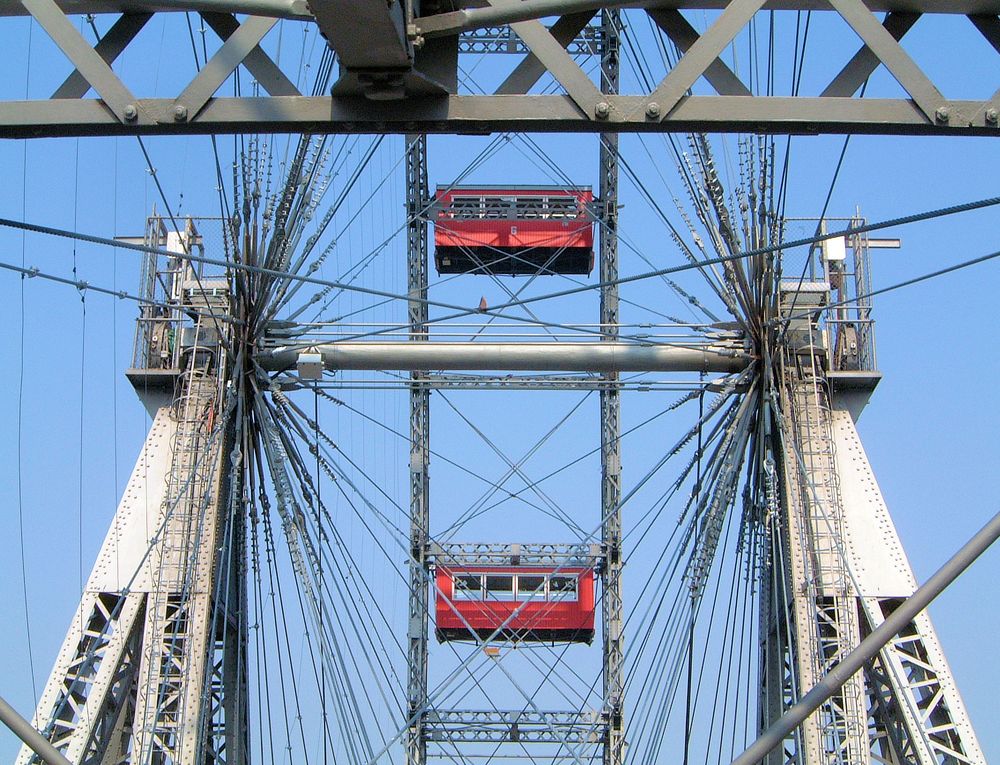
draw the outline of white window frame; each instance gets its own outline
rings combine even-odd
[[[578,602],[580,599],[580,574],[552,574],[547,577],[546,587],[548,594],[548,600],[552,602]],[[551,581],[553,577],[572,579],[574,582],[574,587],[572,592],[562,590],[553,592],[551,588]]]
[[[516,595],[515,599],[519,602],[524,601],[543,601],[547,599],[548,595],[548,575],[544,573],[526,573],[517,575],[516,590]],[[526,577],[536,577],[541,579],[542,583],[541,587],[537,589],[533,588],[522,595],[520,587],[521,576]]]
[[[452,573],[452,589],[453,599],[457,600],[479,602],[483,600],[485,589],[484,574],[481,572],[468,572],[464,573]],[[457,588],[457,580],[462,577],[470,577],[473,576],[479,576],[480,588],[477,595],[470,594],[474,591]]]
[[[483,601],[502,602],[516,602],[516,575],[512,573],[494,573],[496,574],[485,573],[484,578]],[[487,581],[490,576],[501,577],[510,577],[511,581],[511,591],[492,591],[488,589]],[[502,597],[497,597],[490,592],[499,592],[504,593]]]

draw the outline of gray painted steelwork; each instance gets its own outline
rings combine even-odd
[[[57,0],[57,5],[67,14],[95,13],[212,11],[305,20],[312,18],[306,0]],[[524,7],[515,20],[521,20],[603,8],[656,8],[702,10],[720,9],[726,6],[727,0],[543,0],[539,2],[523,3]],[[933,12],[963,15],[997,13],[997,0],[938,0],[926,9]],[[864,0],[863,5],[874,12],[899,12],[920,10],[928,0]],[[796,10],[829,11],[829,4],[824,0],[768,0],[764,6],[765,10]],[[28,13],[19,3],[5,3],[0,6],[0,16],[22,16]],[[487,28],[494,25],[482,14],[473,17],[473,28]],[[486,0],[470,0],[458,4],[468,9],[482,9]]]
[[[0,720],[34,752],[48,765],[72,765],[52,744],[37,731],[4,699],[0,696]]]
[[[327,133],[692,132],[931,134],[1000,135],[1000,91],[984,100],[946,98],[898,42],[918,20],[942,14],[963,14],[994,49],[1000,51],[1000,1],[984,0],[886,2],[793,0],[711,0],[649,3],[588,0],[500,0],[427,16],[406,17],[410,7],[396,0],[382,5],[353,1],[304,3],[300,0],[209,0],[83,3],[29,0],[6,4],[0,15],[30,12],[65,55],[70,79],[56,93],[57,98],[0,102],[0,137],[25,137],[81,135],[260,133],[295,132]],[[729,43],[745,30],[759,12],[821,10],[837,14],[863,44],[817,96],[752,95],[746,84],[720,59]],[[664,78],[649,93],[617,94],[594,82],[569,52],[598,10],[623,7],[644,8],[683,54]],[[174,98],[148,98],[129,89],[112,69],[112,63],[137,36],[150,13],[172,10],[199,11],[224,43],[204,68]],[[341,63],[341,76],[330,95],[302,96],[261,45],[278,17],[316,24]],[[463,35],[508,24],[524,58],[492,95],[458,95],[458,67]],[[122,11],[123,17],[95,47],[87,42],[66,13]],[[855,98],[861,83],[880,66],[884,66],[904,91],[899,98]],[[242,64],[269,95],[216,97],[221,87]],[[679,10],[718,9],[724,11],[700,35]],[[547,71],[564,91],[553,95],[529,95],[528,91]],[[703,76],[716,94],[691,94],[689,89]],[[838,58],[842,44],[834,40],[822,54]],[[550,28],[538,19],[549,15],[559,16]],[[91,87],[100,98],[82,98]],[[889,12],[881,21],[873,12]]]
[[[524,132],[586,133],[691,132],[804,134],[880,134],[1000,136],[1000,129],[986,118],[986,105],[976,101],[943,99],[940,105],[955,117],[944,124],[928,119],[913,101],[903,99],[800,97],[687,96],[662,121],[652,122],[646,117],[648,97],[623,95],[607,98],[609,119],[600,122],[582,113],[570,97],[563,95],[483,96],[450,95],[415,99],[389,104],[356,96],[340,98],[321,96],[222,97],[211,99],[194,119],[178,123],[174,118],[175,98],[144,98],[135,100],[137,119],[123,123],[100,101],[92,99],[66,100],[7,101],[0,103],[0,137],[13,138],[76,136],[258,133],[401,134],[417,129],[427,134]]]
[[[901,603],[891,614],[848,655],[738,757],[733,761],[732,765],[752,765],[759,762],[823,703],[830,699],[849,679],[877,655],[946,588],[1000,537],[1000,513],[998,513],[915,592]]]
[[[431,576],[426,551],[429,536],[430,390],[422,384],[423,374],[415,370],[410,379],[410,539],[407,654],[408,665],[405,751],[407,765],[423,765],[427,759],[427,737],[425,717],[428,700],[428,631],[429,609],[427,580]],[[426,136],[407,135],[406,152],[407,276],[408,294],[412,299],[408,302],[409,342],[425,345],[428,340],[428,280],[429,276],[427,216],[423,208],[429,196]]]
[[[623,765],[626,754],[625,727],[625,645],[624,636],[625,612],[622,594],[624,557],[622,551],[621,402],[617,371],[605,373],[604,378],[609,385],[600,389],[601,505],[601,538],[605,559],[599,573],[602,588],[601,607],[603,713],[607,729],[601,765]],[[619,284],[618,229],[619,141],[616,133],[601,134],[598,165],[601,212],[599,222],[600,320],[603,329],[602,343],[611,346],[619,341]],[[617,94],[620,87],[620,13],[606,8],[601,15],[603,34],[600,83],[602,98]]]
[[[761,568],[761,651],[760,730],[770,729],[767,748],[756,748],[744,763],[815,765],[905,762],[920,765],[985,765],[985,759],[929,617],[923,612],[896,621],[891,638],[859,664],[848,664],[865,638],[890,619],[916,590],[916,582],[860,442],[849,408],[840,410],[829,392],[839,368],[854,370],[873,384],[876,378],[867,289],[867,255],[864,240],[853,241],[854,266],[839,258],[823,258],[813,282],[779,281],[779,312],[791,318],[777,365],[781,382],[768,396],[777,432],[765,462],[770,463],[766,522],[778,552]],[[836,690],[822,697],[810,691],[837,677]],[[821,306],[832,303],[835,307],[820,325]],[[845,354],[846,343],[855,344],[863,335],[862,346]],[[804,697],[816,701],[807,711],[800,705]],[[798,710],[793,724],[784,716],[789,709]]]
[[[610,373],[646,371],[675,371],[728,373],[742,371],[752,359],[740,349],[711,346],[684,347],[660,345],[648,346],[622,342],[566,343],[532,343],[346,342],[311,347],[308,352],[321,354],[326,369],[425,371],[453,370],[570,371]],[[294,367],[301,349],[278,348],[261,354],[256,358],[262,368],[277,371]]]

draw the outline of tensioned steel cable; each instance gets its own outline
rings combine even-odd
[[[334,619],[330,626],[336,626],[341,636],[340,641],[350,645],[348,632],[341,619],[341,611],[346,612],[356,645],[363,647],[371,640],[370,626],[375,626],[366,602],[363,592],[358,598],[347,596],[340,582],[346,579],[344,571],[335,555],[330,557],[336,568],[336,576],[332,577],[339,601],[330,600],[330,612]],[[314,573],[320,588],[319,596],[320,616],[320,670],[324,665],[324,646],[328,641],[335,649],[338,639],[332,631],[328,633],[324,630],[322,620],[325,599],[323,592],[323,538],[325,534],[318,520],[313,522],[316,527],[314,545],[319,552],[319,557],[314,566]],[[369,651],[362,649],[365,661],[376,680],[382,701],[389,708],[395,701],[398,713],[402,712],[399,693],[388,693],[378,676],[380,672],[387,686],[393,684],[388,671],[387,663],[380,661],[377,672]],[[317,503],[319,510],[328,514],[312,483],[303,460],[290,443],[291,466],[299,478],[302,497],[312,496],[312,502],[307,504]],[[374,716],[376,712],[367,684],[362,683],[362,689],[370,710]],[[354,669],[353,676],[361,676],[355,651],[347,653]],[[359,607],[359,602],[367,612],[368,620],[363,630],[359,623],[365,621],[365,615]],[[396,691],[403,691],[403,686],[396,677]],[[376,642],[384,647],[376,627]],[[348,677],[346,665],[341,671],[344,677]],[[333,553],[329,541],[325,546]],[[386,653],[386,658],[393,659]]]
[[[238,272],[278,277],[326,286],[403,301],[413,301],[439,307],[460,310],[450,317],[438,317],[429,319],[427,325],[453,318],[475,315],[486,313],[520,323],[541,324],[557,329],[569,329],[596,336],[602,336],[602,331],[549,322],[536,322],[517,315],[498,313],[502,308],[474,309],[465,309],[458,305],[400,295],[395,293],[308,276],[291,274],[262,266],[257,266],[246,263],[237,263],[193,255],[185,255],[185,259],[197,263],[222,266]],[[33,224],[21,223],[0,217],[0,225],[17,229],[66,237],[132,251],[175,257],[176,254],[153,247],[125,242]],[[370,332],[358,334],[344,339],[360,339],[406,329],[411,325],[401,324]],[[0,264],[0,267],[28,275],[41,274],[33,268],[20,268],[7,264]],[[63,279],[55,277],[47,277],[83,289],[92,289],[89,283]],[[542,296],[505,303],[504,307],[514,307],[546,298]],[[650,344],[648,338],[632,338],[623,335],[622,340],[639,339],[645,344]],[[93,290],[118,295],[122,293],[94,287]],[[590,286],[572,292],[589,291]]]
[[[403,433],[382,422],[375,419],[322,391],[321,394],[333,403],[344,408],[353,414],[382,428],[408,443],[410,439],[409,435]],[[679,400],[621,433],[619,437],[619,441],[656,421],[661,417],[669,413],[682,403],[690,399],[687,395]],[[482,476],[480,472],[465,466],[441,452],[431,449],[431,455],[468,475],[492,486],[497,486],[493,482]],[[533,486],[540,484],[599,452],[600,446],[582,454],[532,482]],[[531,488],[525,487],[516,491],[506,490],[501,485],[498,489],[508,492],[510,498],[519,497]],[[529,505],[539,510],[543,509],[534,505]],[[444,533],[446,534],[452,529],[446,529]]]
[[[559,506],[527,476],[524,470],[524,463],[533,456],[548,439],[557,433],[591,396],[590,392],[585,393],[563,418],[520,459],[516,461],[507,457],[499,447],[455,405],[443,391],[437,391],[437,395],[490,449],[495,455],[507,465],[508,472],[498,483],[504,484],[515,475],[523,481],[525,485],[548,509],[548,514],[565,524],[571,532],[581,537],[585,533],[568,512]],[[476,505],[482,506],[498,489],[493,489],[490,493],[477,501]],[[454,533],[464,524],[457,520],[453,525]],[[473,512],[471,507],[468,512]]]
[[[634,616],[634,612],[629,614],[629,616],[627,619],[625,629],[628,630],[628,623],[632,620],[630,619]],[[644,643],[652,631],[652,624],[646,632],[646,638],[642,639]],[[676,608],[671,608],[669,613],[676,613]],[[665,550],[670,548],[669,544],[665,546]],[[683,546],[679,548],[679,550],[683,550]],[[676,532],[676,528],[680,527],[674,527]],[[641,601],[641,595],[640,598]],[[662,559],[662,554],[661,557]],[[593,691],[593,686],[592,689]]]
[[[341,281],[356,268],[363,268],[378,254],[387,243],[405,231],[406,227],[412,222],[423,217],[433,207],[434,199],[426,201],[423,209],[414,212],[393,230],[374,251],[363,258],[341,277]],[[449,189],[460,183],[462,179],[479,167],[497,150],[504,140],[504,136],[496,136],[459,174]],[[347,290],[341,289],[336,294],[329,298],[315,311],[312,321],[316,321],[319,317],[334,301],[341,294]],[[314,294],[309,301],[296,311],[291,314],[289,318],[293,319],[324,295],[325,290]],[[363,308],[352,313],[356,314],[370,309]],[[381,303],[375,303],[371,308],[381,305]]]
[[[648,471],[640,481],[643,485],[660,469],[666,464],[667,460],[683,447],[690,438],[690,434],[681,437],[671,450],[666,453],[652,470]],[[599,448],[590,451],[576,459],[540,478],[534,483],[540,483],[569,468],[600,450]],[[692,392],[683,396],[667,409],[656,415],[654,419],[671,411],[686,402],[692,400]],[[641,486],[633,490],[621,500],[619,504],[624,504],[630,496],[634,496]],[[599,532],[599,527],[586,536],[588,540],[593,540]],[[483,509],[489,511],[494,505]]]
[[[329,646],[329,650],[317,651],[308,632],[307,639],[310,645],[310,661],[314,662],[317,655],[326,660],[328,668],[338,684],[339,692],[334,698],[341,710],[340,719],[346,722],[354,718],[348,727],[355,731],[356,744],[369,753],[372,747],[367,731],[359,717],[360,709],[355,688],[339,643],[318,627],[320,609],[316,594],[316,572],[314,563],[304,562],[294,566],[297,576],[299,597],[303,600],[303,618],[316,629],[316,639]],[[292,502],[293,518],[304,518],[296,497],[286,492],[294,486],[286,472],[288,460],[278,458],[277,443],[267,450],[268,439],[264,438],[265,450],[271,454],[268,460],[270,470],[274,476],[276,487],[285,486],[285,494],[278,492],[279,509],[283,503]],[[284,520],[286,539],[292,548],[305,549],[307,561],[316,561],[315,542],[300,521],[292,521],[292,525],[299,531],[300,536],[294,539],[290,535],[289,522]],[[285,442],[283,434],[271,424],[267,426],[280,442]],[[261,397],[257,395],[256,400],[265,421],[269,418],[262,407],[265,403]],[[367,686],[363,686],[362,690],[370,708],[374,711]],[[313,675],[318,687],[320,680],[315,663],[313,663]],[[289,454],[287,442],[283,446],[285,454]],[[355,677],[359,676],[355,665]]]
[[[619,278],[613,280],[526,298],[487,309],[488,313],[519,305],[591,291],[603,287],[634,282],[657,277],[663,274],[679,273],[708,265],[773,253],[830,239],[854,235],[933,219],[959,213],[982,209],[1000,204],[1000,197],[991,197],[975,201],[872,223],[850,226],[841,230],[747,250],[735,255],[724,255],[703,259],[695,263],[684,264]],[[406,329],[411,325],[402,324],[392,327],[353,335],[348,339],[360,339]],[[428,323],[442,322],[482,313],[479,309],[469,310],[433,318]],[[10,225],[5,219],[0,219],[0,225]],[[519,321],[524,321],[519,317],[507,317]],[[425,301],[432,305],[436,305],[435,301]],[[355,287],[359,291],[371,291]],[[395,295],[396,299],[405,299]]]
[[[733,255],[723,255],[698,261],[621,277],[616,279],[521,299],[487,309],[485,313],[495,313],[511,307],[592,291],[605,287],[641,281],[667,274],[679,273],[708,265],[773,253],[835,238],[850,236],[1000,205],[1000,197],[990,197],[975,201],[846,228],[818,235],[747,250]],[[405,301],[410,300],[444,308],[459,309],[456,313],[432,318],[427,323],[441,322],[484,313],[477,309],[464,309],[451,304],[421,299],[353,285],[348,285],[308,276],[294,275],[248,264],[234,264],[210,258],[190,256],[190,260],[211,265],[227,266],[235,270],[289,278],[369,294]],[[173,255],[158,249],[40,225],[0,218],[0,226],[77,239],[127,250],[164,255]],[[350,339],[358,339],[408,329],[409,323],[355,335]],[[521,317],[507,316],[512,321],[525,321]]]
[[[678,608],[675,601],[675,606],[670,609],[668,613],[672,614],[671,618],[674,625],[668,632],[674,636],[670,641],[658,642],[658,649],[662,653],[662,647],[672,642],[676,643],[675,648],[678,654],[683,653],[683,629],[684,623],[683,619],[673,618],[684,610]],[[690,529],[694,531],[696,526],[700,525],[700,514],[692,516]],[[675,684],[682,666],[678,663],[670,676],[676,678],[670,682]],[[686,537],[695,545],[698,541],[697,536],[690,534]],[[710,459],[710,463],[715,461],[724,459],[724,451],[721,458],[718,451],[715,458]],[[732,448],[732,444],[721,443],[719,447],[725,447],[726,451]],[[679,599],[682,591],[680,588],[674,597]],[[648,683],[652,676],[646,676],[644,683]],[[689,563],[689,571],[685,579],[690,579],[691,575]],[[687,540],[681,547],[681,549],[687,547]],[[708,484],[712,485],[714,483],[711,479]],[[728,477],[724,480],[732,480],[732,477]]]
[[[286,688],[285,664],[288,668],[288,683],[291,687],[291,697],[294,708],[294,718],[302,749],[302,757],[305,762],[309,762],[309,757],[302,711],[302,704],[299,696],[297,674],[293,669],[292,654],[293,650],[284,598],[286,588],[282,585],[280,571],[277,565],[277,553],[278,547],[272,530],[269,510],[265,508],[263,515],[270,584],[272,599],[276,596],[278,608],[271,608],[273,633],[275,637],[275,645],[278,656],[278,670],[284,716],[286,740],[286,747],[291,753],[292,741],[292,726],[289,721],[288,700],[289,692]],[[297,593],[303,620],[306,618],[296,577],[291,577]],[[352,741],[351,737],[345,735],[345,740]],[[264,473],[260,467],[262,480]]]
[[[550,171],[550,176],[569,186],[577,185],[562,168],[558,166],[531,136],[522,134],[511,134],[514,146],[530,159],[532,158]],[[671,280],[661,277],[670,289],[690,305],[705,311],[699,300],[688,294],[678,285]],[[615,232],[616,239],[652,268],[653,262],[619,230]],[[658,313],[648,306],[639,304],[625,298],[619,297],[620,302]],[[605,143],[605,147],[613,152],[619,164],[623,161],[618,149]],[[606,227],[607,223],[602,216],[595,216],[594,221],[600,227]],[[646,191],[645,186],[637,176],[633,176],[633,180],[641,190]],[[675,236],[675,241],[681,249],[685,251],[685,244]],[[559,274],[564,280],[577,281],[565,274]],[[522,144],[530,152],[530,156],[521,148]],[[650,194],[646,197],[655,205]],[[556,85],[552,84],[550,88],[554,90]],[[712,321],[719,321],[713,315]],[[482,88],[478,88],[481,93],[485,93]],[[623,26],[623,34],[627,31]]]
[[[643,198],[658,215],[668,228],[674,241],[691,262],[696,259],[681,237],[679,233],[648,189],[624,158],[619,153],[618,158],[619,164],[625,168],[627,175],[640,191]],[[707,213],[689,171],[690,169],[684,161],[676,139],[673,135],[661,137],[674,156],[675,165],[700,219],[706,220]],[[654,79],[637,50],[637,43],[629,27],[623,25],[622,38],[625,42],[626,59],[630,62],[634,72],[646,88],[651,92],[655,85]],[[712,290],[734,318],[742,322],[742,317],[726,291],[724,282],[718,275],[714,268],[710,268],[711,277],[707,271],[701,270],[702,275]],[[658,164],[652,158],[645,136],[640,136],[639,141],[651,159],[651,164],[658,169]],[[671,193],[675,208],[687,222],[685,214],[675,196]],[[647,16],[651,29],[653,20]],[[693,227],[688,222],[688,228],[693,231]],[[655,39],[660,40],[660,35],[656,34]],[[706,254],[702,247],[702,255]]]
[[[43,271],[36,267],[24,267],[0,261],[0,270],[4,270],[19,274],[22,278],[22,282],[35,278],[72,287],[79,292],[93,292],[124,300],[129,300],[145,306],[168,308],[173,307],[169,304],[144,298],[124,290],[108,288],[97,285],[85,280],[63,277]],[[197,318],[211,318],[208,314],[192,309],[191,315]],[[231,324],[237,323],[236,319],[224,318],[222,323]]]

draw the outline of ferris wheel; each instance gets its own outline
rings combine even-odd
[[[23,214],[0,219],[10,236],[68,246],[74,270],[4,262],[22,290],[16,452],[24,442],[25,285],[49,282],[80,304],[78,499],[78,603],[29,722],[16,763],[454,762],[637,763],[734,761],[760,738],[743,763],[986,763],[986,758],[930,617],[912,608],[918,586],[855,426],[882,377],[875,352],[875,298],[996,257],[965,258],[886,285],[872,279],[873,264],[906,225],[996,209],[995,194],[876,221],[832,207],[851,138],[836,138],[832,165],[796,181],[793,167],[808,151],[783,132],[995,133],[994,101],[947,101],[897,43],[921,18],[920,9],[846,2],[767,9],[763,3],[682,4],[548,3],[321,3],[111,3],[84,17],[74,5],[24,0],[24,13],[76,67],[49,101],[0,111],[6,135],[123,135],[140,163],[149,214],[141,236],[122,236],[115,202],[114,232],[92,233],[80,222],[80,144],[76,142],[72,226]],[[86,327],[107,326],[114,345],[127,318],[111,297],[138,306],[128,354],[109,353],[149,417],[141,449],[115,513],[86,513],[106,533],[83,577],[87,469],[87,359],[104,351]],[[177,98],[132,98],[125,77],[183,80],[173,51],[182,47],[193,73]],[[998,7],[955,4],[976,43],[1000,49]],[[861,38],[858,52],[829,61],[814,49],[836,50],[834,20]],[[25,547],[19,551],[29,663],[53,659],[33,652]],[[159,34],[162,60],[109,64]],[[92,281],[83,255],[113,251],[111,268]],[[168,132],[213,134],[212,139],[149,138]],[[32,513],[18,498],[20,544]],[[829,690],[791,724],[801,699]],[[795,102],[816,80],[823,96]],[[889,77],[905,97],[882,97]]]

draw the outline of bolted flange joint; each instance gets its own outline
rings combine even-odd
[[[610,112],[610,105],[604,101],[600,101],[595,106],[595,116],[600,119],[605,119],[609,116]]]
[[[936,109],[935,113],[935,117],[938,122],[947,123],[950,118],[950,109],[946,106],[941,106]]]
[[[125,120],[130,122],[136,120],[138,116],[138,110],[135,104],[129,104],[124,107],[123,114]]]
[[[656,102],[650,102],[646,107],[645,112],[647,117],[651,119],[657,119],[660,115],[660,105]]]
[[[182,104],[176,104],[173,109],[173,117],[175,121],[182,122],[187,120],[188,116],[188,108]]]
[[[1000,121],[1000,111],[995,108],[991,108],[986,111],[985,116],[986,122],[993,125],[997,125]]]

